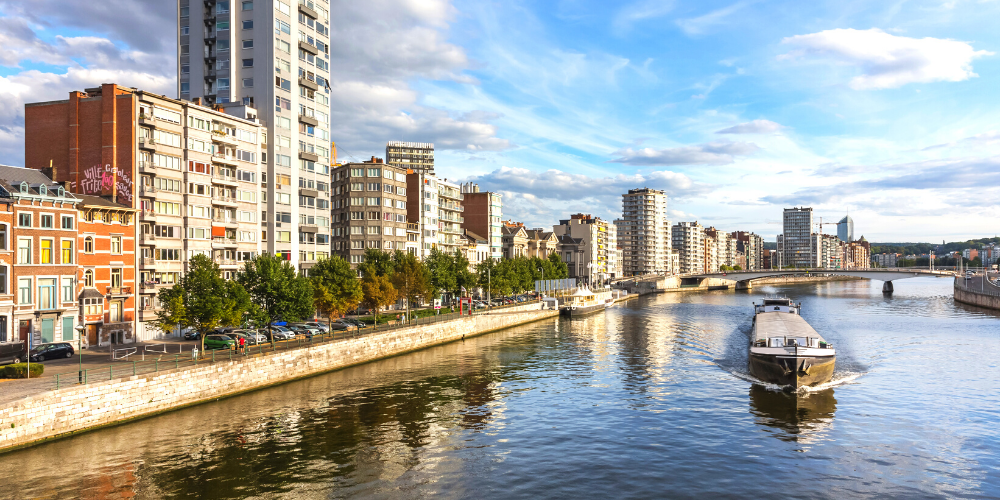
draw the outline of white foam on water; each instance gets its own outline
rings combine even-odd
[[[830,382],[815,386],[808,386],[800,387],[792,392],[803,393],[816,392],[848,384],[865,374],[861,372],[845,371],[847,372],[835,372]],[[736,377],[742,380],[763,386],[768,390],[779,391],[784,391],[790,389],[790,386],[784,386],[762,381],[745,372],[732,370],[720,365],[718,366]]]

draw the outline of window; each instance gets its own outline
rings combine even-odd
[[[253,1],[243,1],[242,4],[242,10],[245,11],[249,11],[253,10]]]
[[[230,49],[230,45],[228,40],[218,40],[217,43],[217,50],[220,51],[227,51]]]
[[[84,252],[88,254],[93,254],[94,252],[94,238],[88,235],[85,239],[85,245]]]
[[[23,227],[32,227],[32,213],[18,213],[18,226]]]
[[[252,49],[253,47],[253,40],[251,39],[246,39],[242,41],[242,45],[243,49]]]
[[[0,250],[8,250],[7,239],[7,230],[8,228],[6,224],[0,224]]]
[[[63,278],[62,283],[62,302],[75,302],[74,291],[74,278]]]
[[[41,215],[40,220],[40,227],[45,228],[53,228],[54,220],[54,215]]]
[[[253,78],[245,78],[243,79],[242,80],[242,84],[244,88],[251,88],[254,86],[253,83],[254,82]]]
[[[98,315],[102,314],[103,310],[103,298],[88,298],[84,300],[84,314],[90,316]]]
[[[181,93],[185,94],[190,93],[190,83],[188,82],[182,82],[180,83],[180,87]]]
[[[122,268],[112,268],[111,271],[111,287],[122,287]]]
[[[245,30],[253,29],[253,20],[246,20],[242,21],[242,28]]]
[[[31,292],[32,288],[32,282],[30,278],[20,278],[18,281],[18,304],[32,304],[32,296]]]
[[[84,274],[84,285],[87,287],[94,287],[94,275],[93,270],[86,270]]]
[[[31,239],[26,238],[18,239],[18,258],[17,262],[20,264],[31,264]]]
[[[218,81],[218,89],[220,90],[229,89],[230,85],[229,79],[227,78],[220,78],[216,81]]]
[[[53,264],[53,257],[52,253],[53,249],[53,241],[48,239],[42,239],[40,242],[40,264]]]
[[[254,64],[253,65],[253,61],[252,57],[247,59],[243,59],[242,62],[242,67],[245,68],[252,68]]]
[[[61,221],[61,228],[71,230],[74,228],[74,222],[72,216],[62,216]]]
[[[56,309],[56,279],[52,278],[52,279],[38,279],[39,301],[39,309]]]
[[[122,254],[122,236],[118,235],[119,236],[111,236],[111,254]]]
[[[0,294],[8,294],[8,270],[6,265],[0,265]]]
[[[61,245],[62,251],[61,260],[60,264],[72,264],[74,260],[73,257],[73,240],[62,240]]]

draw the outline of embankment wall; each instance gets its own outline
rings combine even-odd
[[[993,295],[978,293],[972,290],[966,289],[956,286],[954,289],[954,300],[958,302],[981,307],[1000,310],[1000,297]]]
[[[78,432],[114,424],[326,372],[437,345],[558,315],[558,310],[541,310],[541,304],[534,303],[490,314],[466,317],[452,321],[408,327],[351,339],[217,363],[208,362],[192,368],[164,371],[51,391],[20,400],[0,408],[0,451],[7,450]]]

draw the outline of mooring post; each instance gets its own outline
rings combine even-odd
[[[892,294],[894,290],[893,286],[892,281],[885,281],[882,290],[883,294]]]

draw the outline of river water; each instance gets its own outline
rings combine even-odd
[[[897,281],[892,298],[883,297],[880,282],[859,281],[759,287],[751,292],[678,293],[644,297],[579,320],[553,319],[377,362],[1,455],[2,497],[21,498],[341,498],[433,498],[868,497],[1000,497],[1000,314],[953,303],[950,279],[920,278]],[[803,303],[803,316],[838,349],[837,372],[831,386],[793,395],[753,383],[745,368],[753,301],[778,292]]]

